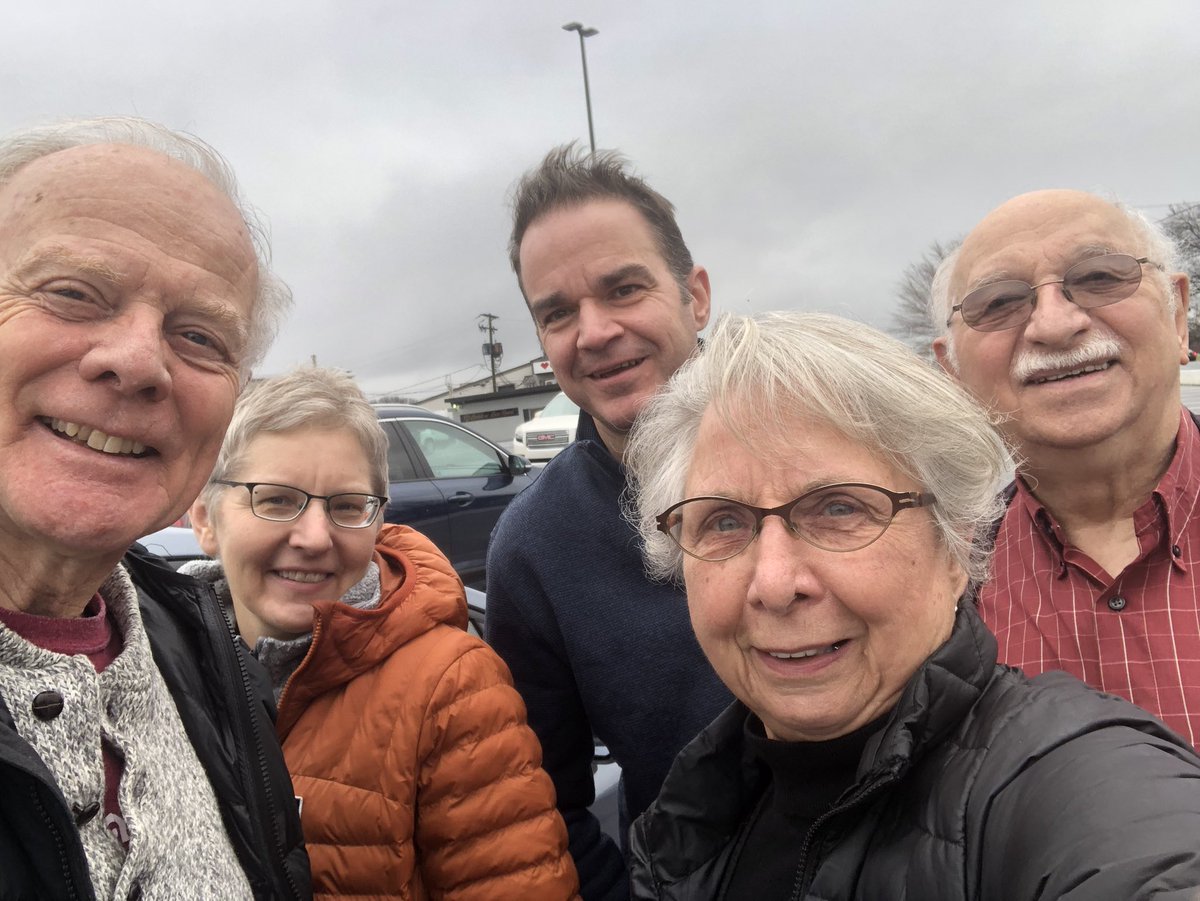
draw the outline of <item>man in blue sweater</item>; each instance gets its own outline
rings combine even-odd
[[[627,170],[625,159],[614,153],[585,154],[569,144],[554,150],[516,185],[510,258],[542,345],[564,392],[582,408],[577,439],[548,465],[539,479],[510,505],[493,533],[488,558],[488,639],[509,665],[544,751],[544,766],[555,783],[585,901],[627,899],[629,882],[621,853],[587,809],[593,800],[593,734],[606,745],[622,768],[621,823],[624,828],[654,800],[676,754],[732,700],[706,661],[693,636],[681,587],[645,578],[636,531],[622,518],[620,497],[626,486],[622,457],[629,430],[644,404],[696,350],[710,311],[709,275],[692,261],[668,201]]]

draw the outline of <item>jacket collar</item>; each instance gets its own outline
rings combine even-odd
[[[314,604],[312,643],[304,660],[292,675],[280,700],[278,734],[284,739],[303,709],[314,697],[337,688],[384,661],[401,646],[441,624],[465,631],[468,620],[464,590],[451,565],[426,537],[406,526],[387,524],[381,530],[374,559],[380,570],[380,605],[362,610],[336,601],[319,601]]]
[[[683,750],[674,763],[657,800],[637,823],[653,853],[657,876],[669,883],[678,881],[720,853],[743,826],[764,789],[768,775],[764,767],[748,757],[744,744],[743,724],[750,710],[737,700]],[[900,777],[929,749],[939,744],[967,715],[995,674],[997,643],[967,599],[961,601],[950,638],[927,659],[909,681],[896,707],[882,728],[869,739],[859,764],[856,784],[846,791],[847,797],[870,780]]]

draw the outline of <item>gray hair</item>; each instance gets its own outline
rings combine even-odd
[[[39,159],[72,148],[103,144],[133,145],[154,151],[186,165],[206,178],[233,203],[245,224],[254,247],[258,265],[257,292],[248,329],[246,351],[240,367],[243,377],[264,357],[291,303],[291,290],[270,269],[271,252],[267,231],[255,210],[243,200],[233,170],[218,152],[199,138],[169,129],[157,123],[137,117],[98,117],[88,119],[66,120],[29,128],[0,138],[0,187],[6,185],[22,168]]]
[[[711,408],[732,432],[761,454],[760,435],[785,433],[800,419],[819,421],[869,450],[937,497],[931,513],[946,549],[973,579],[985,579],[991,550],[982,539],[1003,508],[998,492],[1013,470],[1013,458],[986,414],[956,383],[921,360],[901,342],[865,325],[824,314],[777,312],[745,317],[723,316],[699,353],[685,364],[642,412],[634,426],[624,459],[633,484],[626,508],[642,537],[647,571],[654,578],[680,579],[683,552],[656,528],[656,515],[683,498],[703,414]]]
[[[216,510],[217,480],[230,478],[241,464],[248,448],[261,433],[278,433],[303,428],[348,430],[363,447],[369,466],[369,480],[373,493],[386,496],[388,492],[388,440],[372,406],[351,375],[341,370],[317,367],[301,367],[285,375],[253,382],[239,400],[220,449],[214,469],[199,497],[210,510]]]
[[[1140,244],[1140,253],[1158,265],[1148,269],[1162,291],[1169,313],[1174,314],[1178,308],[1180,298],[1168,274],[1181,271],[1182,261],[1177,244],[1167,233],[1161,223],[1153,221],[1140,211],[1120,201],[1106,200],[1123,214]],[[934,334],[946,336],[951,363],[954,364],[953,343],[948,323],[954,300],[951,294],[951,285],[962,247],[961,245],[945,257],[937,269],[931,284],[929,308]]]
[[[616,151],[601,151],[590,155],[573,142],[553,148],[538,166],[526,173],[515,186],[512,197],[513,225],[509,243],[509,259],[524,294],[520,265],[520,246],[526,231],[536,220],[549,213],[562,208],[576,207],[593,200],[621,200],[629,203],[643,216],[655,237],[659,250],[671,273],[682,289],[685,301],[690,297],[687,286],[694,264],[675,218],[673,204],[629,170],[629,161]]]

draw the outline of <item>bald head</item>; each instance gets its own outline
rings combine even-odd
[[[1060,228],[1077,233],[1081,241],[1089,234],[1108,234],[1120,242],[1121,252],[1151,259],[1157,263],[1153,273],[1164,293],[1169,309],[1174,310],[1179,298],[1163,274],[1175,272],[1180,266],[1177,248],[1161,228],[1139,212],[1121,203],[1108,200],[1088,192],[1068,189],[1045,189],[1018,195],[995,208],[980,221],[956,250],[945,258],[936,273],[931,288],[930,310],[935,330],[945,335],[953,353],[953,336],[948,324],[953,305],[974,287],[965,273],[984,256],[1003,256],[1006,250],[1032,244],[1040,247],[1041,237]]]

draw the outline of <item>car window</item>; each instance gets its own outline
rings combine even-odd
[[[474,436],[452,425],[425,420],[413,420],[400,423],[416,441],[435,478],[448,478],[497,474],[504,471],[500,458],[494,449]]]
[[[564,394],[561,392],[551,400],[541,412],[542,417],[546,417],[564,415],[579,415],[579,407]]]
[[[396,422],[387,422],[382,424],[389,443],[388,456],[389,482],[400,482],[416,480],[419,476],[415,465],[399,434],[395,430]]]

